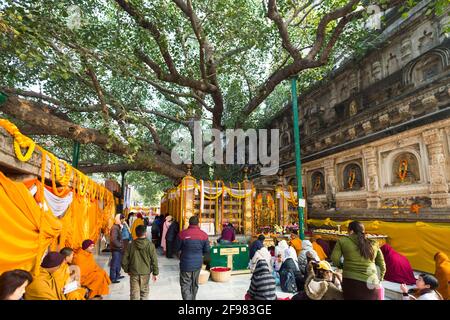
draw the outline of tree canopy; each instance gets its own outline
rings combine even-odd
[[[367,48],[367,39],[378,31],[366,27],[374,4],[385,10],[397,6],[405,10],[417,1],[299,0],[195,0],[57,0],[35,1],[7,0],[0,7],[0,73],[0,90],[9,95],[6,103],[0,106],[0,112],[12,119],[24,133],[39,138],[62,157],[69,158],[72,140],[83,144],[80,170],[87,172],[150,171],[176,180],[186,174],[183,166],[173,164],[170,158],[172,132],[182,127],[192,131],[193,121],[202,121],[204,128],[254,128],[281,109],[290,97],[288,79],[298,74],[301,91],[325,76],[343,56],[350,56]],[[210,168],[206,166],[197,168],[199,176],[212,178]],[[218,169],[213,174],[216,179],[228,173]]]

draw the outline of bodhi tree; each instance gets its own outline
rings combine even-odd
[[[72,140],[85,144],[80,170],[87,172],[149,171],[177,180],[185,174],[183,167],[173,164],[170,157],[172,147],[171,132],[183,127],[192,132],[194,121],[201,121],[204,126],[223,130],[229,128],[255,128],[282,107],[289,98],[288,78],[299,74],[301,90],[323,77],[343,55],[351,55],[364,49],[364,43],[378,30],[371,30],[366,23],[375,5],[383,11],[396,7],[406,10],[417,1],[299,0],[195,0],[57,0],[35,1],[7,0],[0,4],[0,90],[8,95],[6,102],[0,106],[1,116],[11,118],[24,133],[43,140],[61,156],[71,148]]]

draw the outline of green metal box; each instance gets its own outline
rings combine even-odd
[[[222,244],[220,245],[212,246],[210,253],[210,267],[230,267],[234,270],[244,270],[248,269],[249,259],[249,249],[247,244]]]

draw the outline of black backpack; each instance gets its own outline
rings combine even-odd
[[[292,271],[284,270],[280,272],[280,283],[281,289],[283,292],[294,293],[298,291],[295,277]]]

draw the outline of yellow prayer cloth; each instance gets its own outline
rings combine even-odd
[[[61,232],[62,226],[61,222],[49,211],[43,211],[39,206],[25,185],[22,183],[11,181],[0,171],[0,242],[1,246],[0,253],[0,274],[6,271],[14,269],[22,269],[28,271],[32,271],[36,265],[36,271],[39,271],[39,265],[42,257],[45,251]]]
[[[46,269],[40,267],[40,273],[34,278],[30,285],[27,286],[25,294],[25,300],[67,300],[63,293],[63,288],[54,276],[54,274],[50,274]],[[57,270],[59,272],[61,268]]]
[[[74,264],[79,266],[81,274],[81,285],[86,287],[90,289],[89,298],[93,298],[97,295],[107,295],[109,292],[109,285],[111,282],[109,277],[107,273],[96,264],[93,254],[85,250],[79,249],[75,254],[73,261]]]

